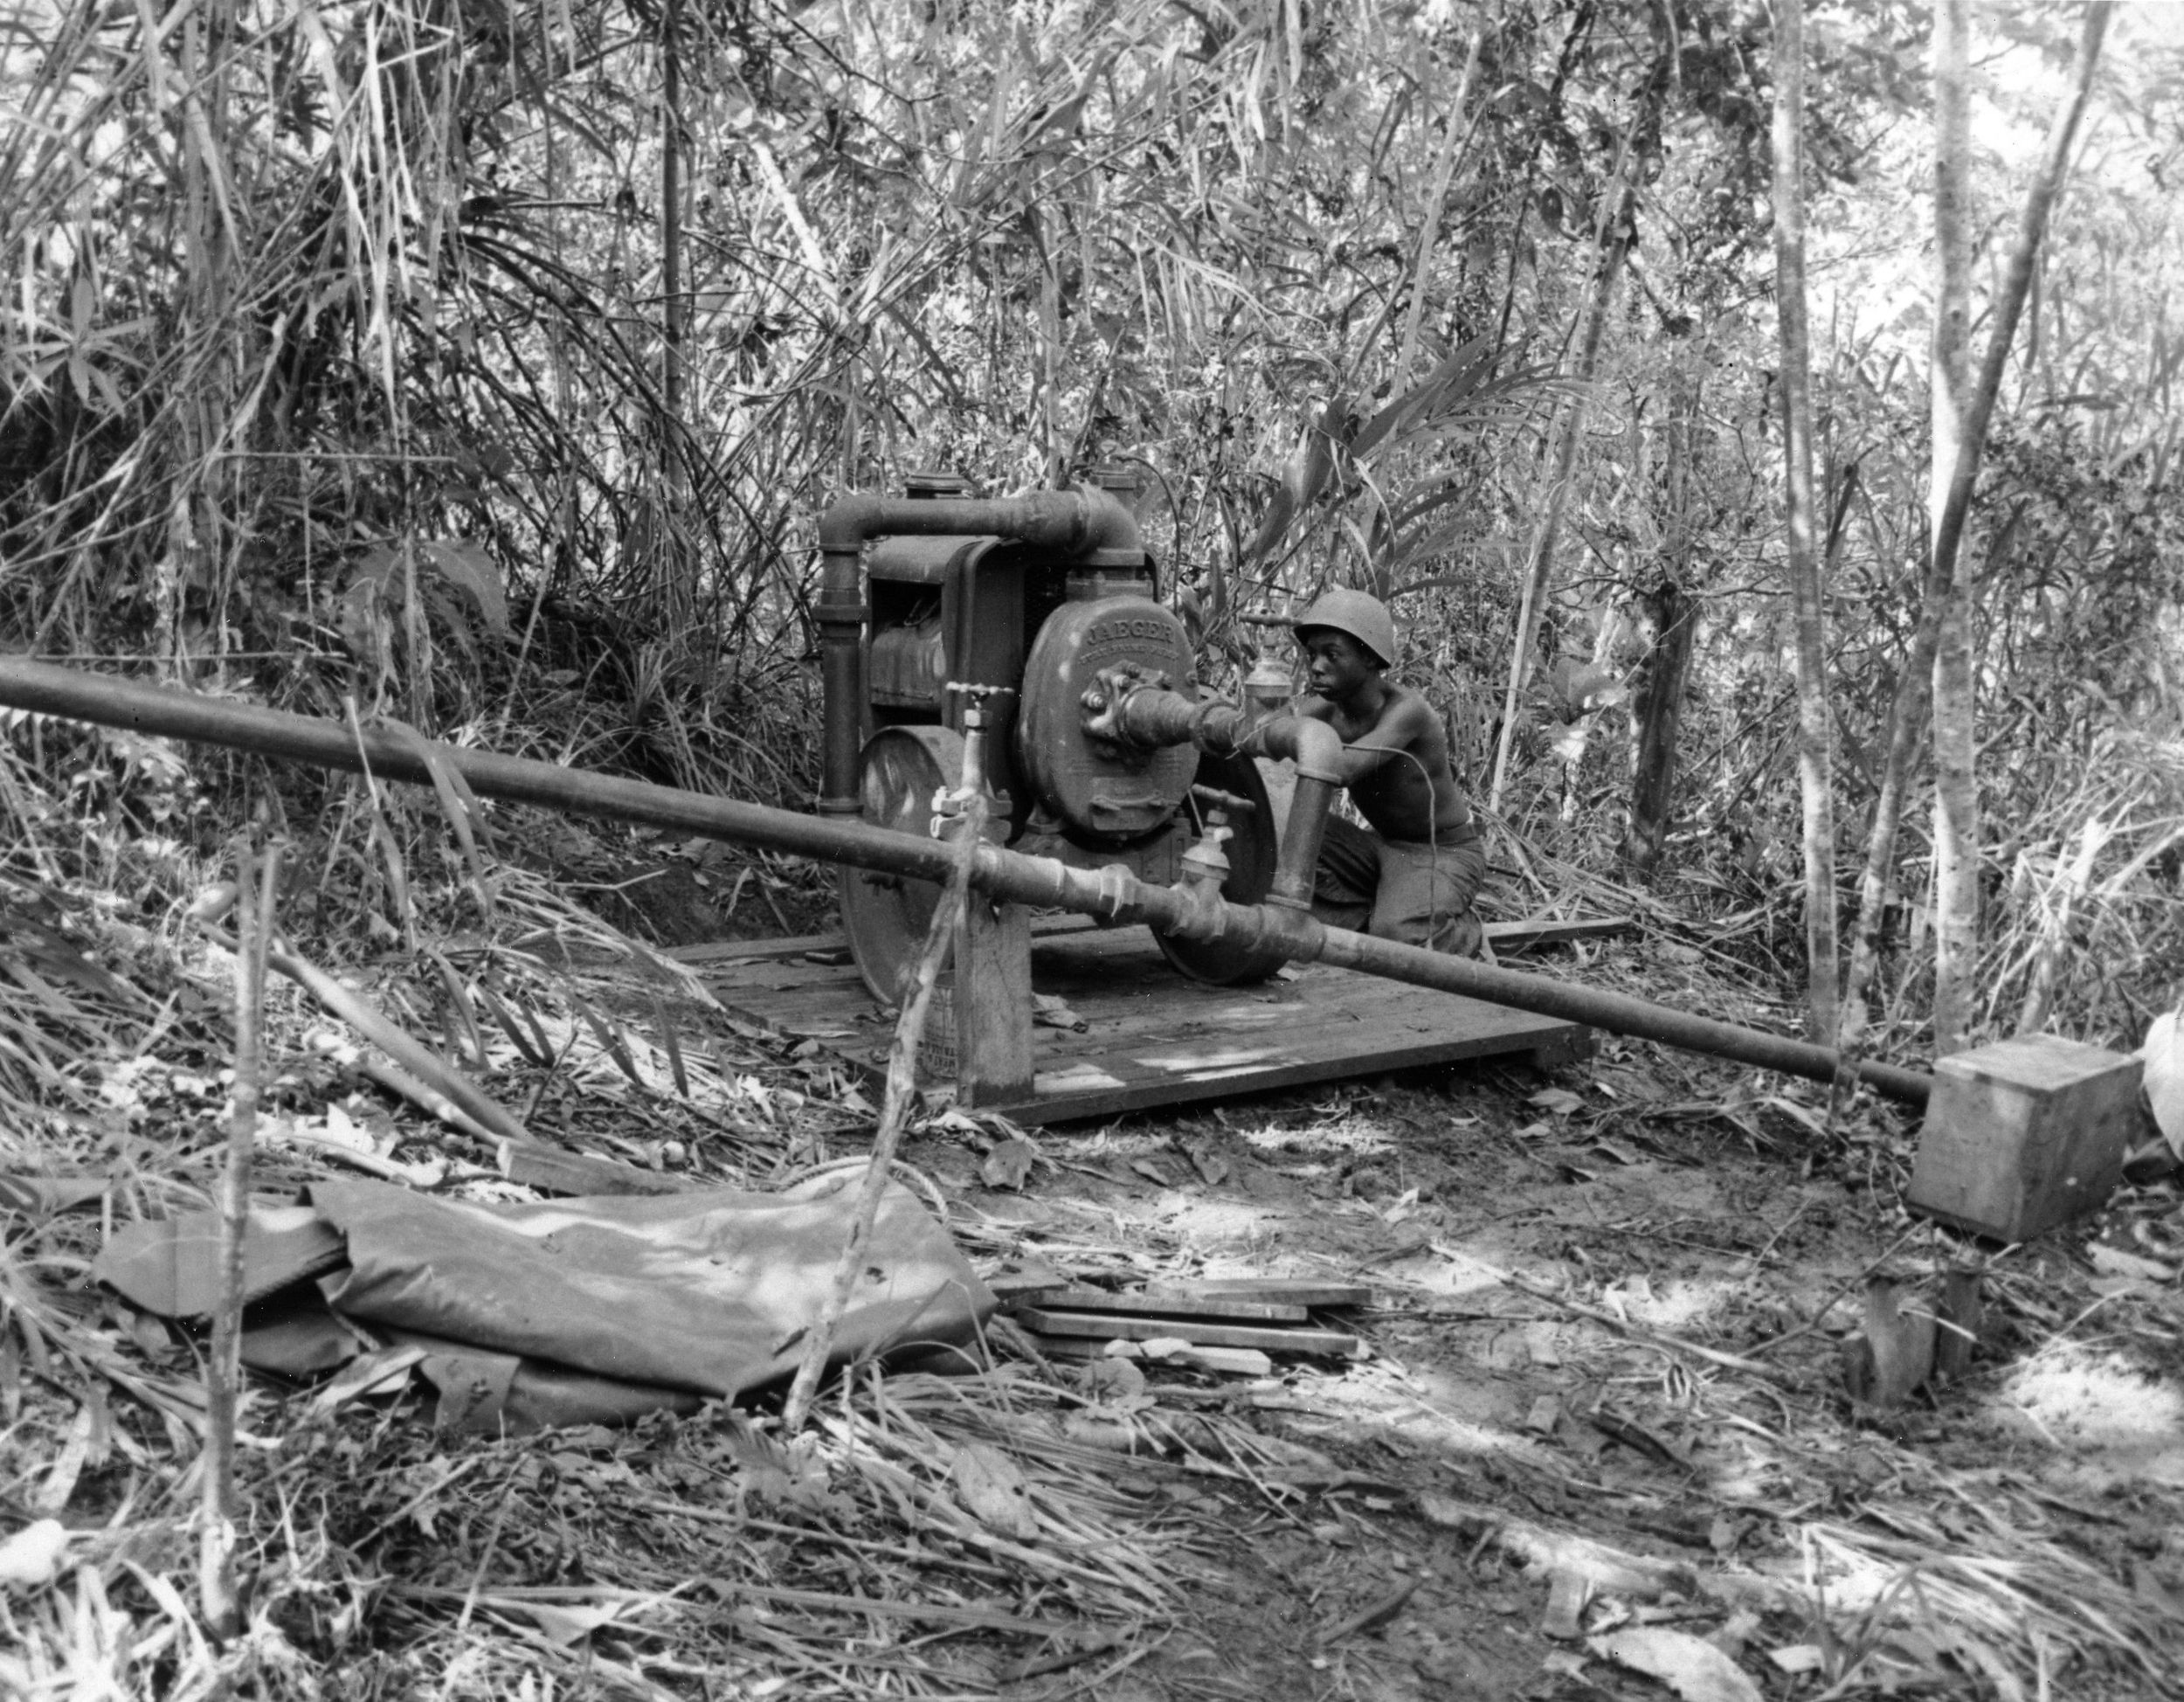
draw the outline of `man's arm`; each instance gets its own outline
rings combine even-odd
[[[1406,692],[1399,696],[1392,695],[1377,723],[1354,741],[1345,743],[1340,769],[1344,786],[1353,786],[1384,769],[1403,754],[1414,754],[1433,726],[1431,710],[1420,696]],[[1323,713],[1315,718],[1331,719],[1330,714]]]

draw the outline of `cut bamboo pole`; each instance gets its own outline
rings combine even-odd
[[[941,967],[947,959],[970,892],[970,879],[987,819],[978,713],[974,709],[967,718],[971,727],[962,781],[963,813],[952,822],[954,863],[940,903],[936,906],[889,1050],[881,1115],[853,1220],[821,1313],[808,1336],[783,1411],[784,1433],[792,1436],[802,1428],[832,1348],[833,1337],[865,1262],[865,1254],[895,1155],[916,1096],[916,1062]]]
[[[220,1283],[206,1367],[207,1409],[200,1559],[200,1602],[206,1624],[215,1638],[229,1639],[242,1630],[243,1618],[234,1567],[237,1504],[234,1464],[241,1370],[239,1351],[245,1280],[245,1242],[259,1104],[264,992],[280,856],[277,845],[254,859],[246,840],[238,850],[235,1050],[226,1158],[220,1192],[218,1255]]]

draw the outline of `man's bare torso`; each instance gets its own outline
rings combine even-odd
[[[1363,702],[1344,706],[1318,695],[1305,696],[1296,704],[1295,712],[1330,724],[1345,743],[1344,778],[1351,799],[1363,817],[1385,840],[1447,843],[1470,827],[1470,813],[1453,775],[1445,731],[1440,720],[1420,694],[1406,687],[1386,683],[1378,706]]]

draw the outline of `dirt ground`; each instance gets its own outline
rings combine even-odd
[[[1182,1386],[1149,1366],[1146,1394],[1201,1410],[1215,1403],[1311,1450],[1311,1462],[1261,1495],[1168,1486],[1200,1519],[1205,1567],[1191,1614],[1157,1650],[1089,1688],[1097,1697],[1635,1697],[1664,1694],[1657,1682],[1594,1657],[1591,1638],[1635,1622],[1711,1635],[1773,1694],[2146,1695],[2154,1678],[2113,1646],[2074,1657],[2012,1608],[2010,1588],[2047,1589],[2069,1616],[2072,1562],[2083,1562],[2160,1611],[2184,1599],[2184,1428],[2179,1425],[2176,1288],[2140,1276],[2105,1287],[2079,1249],[2089,1242],[2178,1251],[2172,1189],[2128,1193],[2102,1221],[1988,1263],[1987,1320],[1972,1374],[1892,1414],[1853,1413],[1842,1365],[1872,1273],[1910,1278],[1983,1252],[1907,1217],[1897,1198],[1901,1113],[1868,1105],[1863,1137],[1823,1141],[1780,1083],[1610,1041],[1592,1062],[1556,1071],[1454,1069],[1039,1134],[1043,1161],[1019,1191],[984,1187],[969,1147],[930,1141],[907,1155],[940,1182],[964,1218],[1019,1249],[1008,1270],[1049,1263],[1074,1276],[1334,1275],[1371,1282],[1377,1304],[1355,1315],[1372,1355],[1357,1365],[1297,1365],[1261,1383]],[[1897,1632],[1772,1612],[1752,1618],[1706,1596],[1643,1603],[1602,1591],[1551,1628],[1555,1569],[1514,1555],[1489,1523],[1420,1517],[1448,1501],[1498,1509],[1697,1572],[1730,1561],[1809,1577],[1829,1564],[1901,1576],[1987,1567],[2003,1595],[1972,1606],[1939,1591]]]
[[[1915,1128],[1897,1109],[1857,1097],[1830,1117],[1821,1091],[1616,1040],[1550,1076],[1512,1064],[1408,1075],[1031,1133],[930,1106],[902,1157],[989,1281],[1309,1275],[1371,1285],[1373,1304],[1330,1316],[1367,1344],[1356,1360],[1277,1360],[1268,1376],[1211,1376],[1156,1361],[1047,1365],[1005,1317],[991,1326],[992,1367],[966,1376],[867,1374],[829,1394],[803,1437],[784,1445],[767,1404],[522,1436],[443,1434],[418,1384],[254,1381],[242,1422],[247,1636],[214,1648],[192,1612],[203,1427],[202,1336],[133,1311],[88,1274],[115,1223],[204,1208],[221,1166],[228,1048],[218,952],[190,957],[142,931],[21,910],[10,950],[35,972],[52,1055],[81,1060],[78,1107],[1,1145],[0,1694],[297,1699],[1002,1696],[1024,1699],[1614,1699],[1799,1702],[1900,1693],[2025,1702],[2176,1694],[2184,1600],[2184,1238],[2174,1180],[2125,1188],[2102,1214],[2020,1249],[1954,1241],[1901,1204]],[[357,982],[419,1034],[440,1034],[542,1142],[705,1185],[774,1188],[868,1151],[877,1097],[811,1041],[765,1032],[617,957],[564,917],[547,936],[449,944],[444,974],[423,982],[396,956]],[[269,1200],[356,1170],[456,1199],[536,1200],[498,1170],[493,1148],[384,1100],[294,990],[273,1009],[279,1067],[256,1164]],[[1879,1291],[1915,1319],[1948,1270],[1976,1270],[1984,1311],[1968,1369],[1885,1410],[1849,1393]],[[1628,942],[1559,968],[1714,1012],[1756,1007],[1687,947]],[[1039,1512],[1018,1540],[990,1520],[964,1472],[1004,1454]],[[41,1560],[6,1546],[44,1527],[66,1546]],[[513,889],[511,914],[547,916],[547,896]]]

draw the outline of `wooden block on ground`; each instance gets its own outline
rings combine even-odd
[[[1019,1324],[1033,1332],[1053,1336],[1141,1341],[1179,1338],[1198,1346],[1261,1349],[1265,1352],[1330,1357],[1356,1357],[1363,1345],[1357,1336],[1336,1332],[1215,1324],[1201,1320],[1153,1319],[1061,1311],[1040,1307],[1026,1307],[1014,1315]]]
[[[1191,1296],[1147,1291],[1117,1293],[1095,1288],[1068,1287],[1038,1290],[1034,1304],[1047,1308],[1101,1314],[1276,1323],[1305,1323],[1310,1314],[1303,1304],[1274,1303],[1241,1296]]]
[[[2138,1117],[2141,1060],[2050,1035],[2029,1034],[1939,1060],[1906,1200],[1913,1207],[1949,1224],[2008,1242],[2025,1242],[2103,1203],[2116,1185]]]

